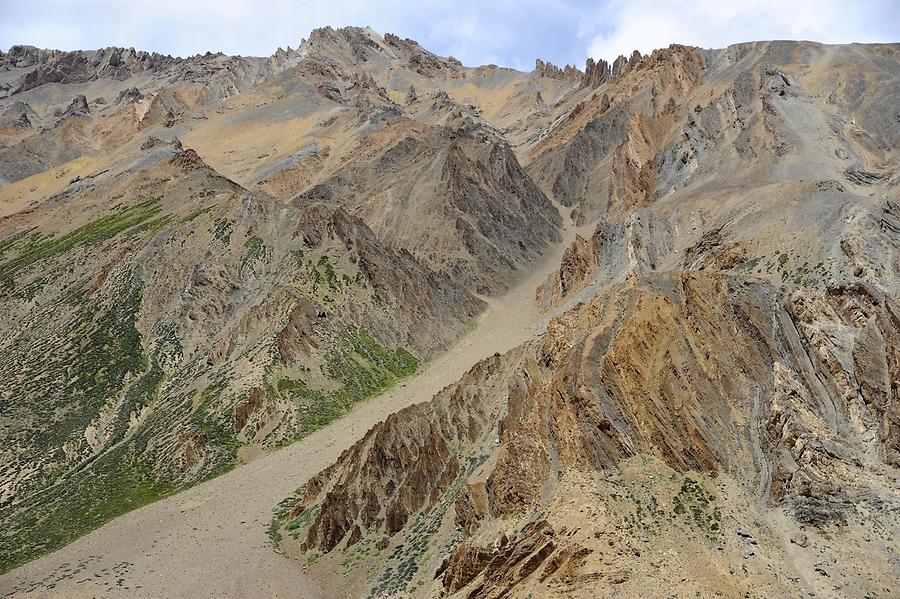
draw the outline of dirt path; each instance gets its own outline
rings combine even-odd
[[[563,249],[577,232],[569,223],[563,231],[564,242],[553,248],[528,277],[506,295],[488,300],[489,305],[476,328],[419,374],[391,390],[360,405],[339,421],[284,449],[268,453],[224,475],[166,499],[124,515],[62,549],[0,577],[0,596],[87,598],[93,597],[240,598],[248,597],[313,598],[322,595],[296,563],[274,552],[265,533],[275,505],[328,465],[376,423],[405,406],[430,399],[436,392],[459,379],[475,362],[494,353],[507,351],[543,331],[548,318],[534,302],[536,286],[558,266]]]

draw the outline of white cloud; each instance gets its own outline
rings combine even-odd
[[[802,39],[831,43],[894,41],[885,36],[896,32],[896,24],[900,19],[900,8],[895,0],[849,2],[837,0],[632,0],[614,2],[605,9],[605,33],[594,36],[588,48],[589,56],[611,60],[620,54],[629,55],[635,48],[644,53],[675,43],[718,49],[737,42],[779,39]]]

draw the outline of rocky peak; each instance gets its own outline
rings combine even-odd
[[[446,91],[442,90],[439,90],[430,94],[429,97],[433,100],[432,107],[433,110],[437,110],[443,108],[450,108],[458,106]]]
[[[126,48],[111,47],[97,50],[89,63],[95,70],[94,78],[110,78],[120,80],[124,80],[134,75],[150,70],[157,70],[174,63],[178,60],[169,55],[164,55],[142,51],[137,51],[133,48]]]
[[[549,62],[545,62],[540,59],[536,59],[536,65],[534,70],[539,76],[578,83],[584,87],[593,88],[614,80],[624,74],[626,66],[630,60],[621,55],[611,66],[603,59],[594,60],[593,58],[587,58],[584,72],[573,65],[567,65],[561,68]],[[635,49],[631,61],[635,61],[641,57],[639,52]]]
[[[24,68],[47,62],[65,53],[65,51],[41,49],[27,45],[15,45],[10,48],[9,52],[0,54],[0,60],[2,65],[8,68]]]
[[[608,63],[604,60],[600,59],[596,62],[591,58],[587,58],[583,82],[586,87],[596,87],[610,80],[611,71]]]
[[[353,105],[359,110],[361,119],[371,120],[387,114],[400,114],[400,107],[391,99],[386,90],[377,83],[370,73],[357,74],[352,72],[350,78],[351,84],[348,91],[351,93]]]
[[[386,33],[383,41],[400,57],[406,62],[405,66],[415,72],[427,77],[433,77],[444,71],[450,72],[451,76],[459,74],[459,68],[463,66],[457,59],[450,57],[440,57],[428,51],[414,40],[407,38],[403,39],[391,33]]]
[[[167,146],[171,147],[175,153],[179,153],[183,151],[183,147],[180,141],[177,137],[174,137],[170,140],[166,141],[154,136],[149,136],[144,143],[140,146],[141,150],[148,150],[156,147]]]
[[[104,48],[94,51],[64,51],[39,49],[31,46],[13,46],[8,53],[0,57],[0,66],[9,69],[32,69],[22,75],[11,88],[10,95],[35,88],[48,83],[81,83],[102,78],[124,80],[134,75],[150,70],[161,69],[180,60],[169,56],[139,51],[132,48]]]
[[[563,69],[550,62],[546,62],[538,58],[535,62],[535,67],[534,72],[540,76],[555,79],[577,83],[582,81],[584,77],[584,73],[573,65],[566,65]]]
[[[616,58],[612,65],[610,75],[612,79],[617,79],[636,66],[642,57],[641,53],[637,50],[634,50],[630,58],[621,55]]]
[[[88,104],[86,97],[83,95],[77,95],[72,101],[66,109],[62,116],[90,116],[91,113]]]
[[[346,58],[350,63],[355,64],[366,62],[376,54],[390,54],[383,39],[373,30],[369,27],[344,27],[336,29],[326,26],[312,31],[308,40],[301,40],[299,51],[302,55],[323,54],[343,62]]]

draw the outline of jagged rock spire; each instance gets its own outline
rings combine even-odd
[[[595,60],[591,58],[586,59],[585,70],[582,71],[573,65],[567,65],[562,68],[537,58],[534,72],[544,77],[579,83],[583,86],[593,88],[616,79],[627,71],[626,66],[633,64],[643,56],[635,49],[630,59],[620,55],[610,67],[608,62],[602,59]]]

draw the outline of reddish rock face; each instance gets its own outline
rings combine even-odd
[[[509,355],[482,362],[457,385],[428,403],[402,411],[376,427],[335,465],[314,478],[296,512],[316,504],[322,509],[305,536],[308,546],[326,551],[358,542],[367,529],[383,527],[390,536],[405,530],[415,513],[429,513],[446,493],[457,493],[451,516],[465,539],[440,569],[444,587],[452,593],[464,588],[469,597],[499,597],[539,571],[542,578],[574,576],[592,551],[569,543],[558,543],[550,524],[532,521],[535,513],[554,514],[556,480],[568,470],[610,472],[631,455],[655,456],[675,472],[702,472],[713,478],[723,473],[745,482],[747,493],[754,493],[760,462],[774,473],[766,499],[783,505],[799,523],[829,526],[846,522],[848,505],[867,496],[868,490],[856,480],[861,466],[850,456],[862,451],[863,441],[853,430],[855,398],[848,390],[859,386],[867,404],[863,425],[876,433],[883,463],[893,463],[898,451],[896,393],[890,382],[900,366],[897,349],[900,322],[896,300],[868,286],[833,287],[825,292],[797,291],[788,298],[767,284],[742,282],[726,275],[688,273],[637,277],[552,320],[543,338]],[[462,456],[471,451],[489,452],[486,471],[460,488],[453,481],[467,476]],[[509,542],[488,531],[506,522],[527,523],[528,530]],[[836,337],[829,327],[838,324],[854,332]],[[756,410],[761,421],[752,424],[741,416]],[[764,422],[763,437],[750,429]],[[821,384],[807,377],[812,367]],[[848,349],[837,339],[853,339]],[[484,442],[497,434],[497,446]]]
[[[597,269],[599,257],[599,248],[595,247],[597,240],[593,239],[589,241],[577,234],[575,239],[566,249],[561,260],[558,271],[538,288],[537,293],[538,301],[548,305],[556,304],[562,299],[567,298],[590,282],[591,278]]]
[[[250,393],[246,403],[242,404],[236,409],[234,419],[234,427],[236,431],[241,431],[246,424],[249,418],[261,409],[263,405],[263,393],[261,389],[255,388]]]

